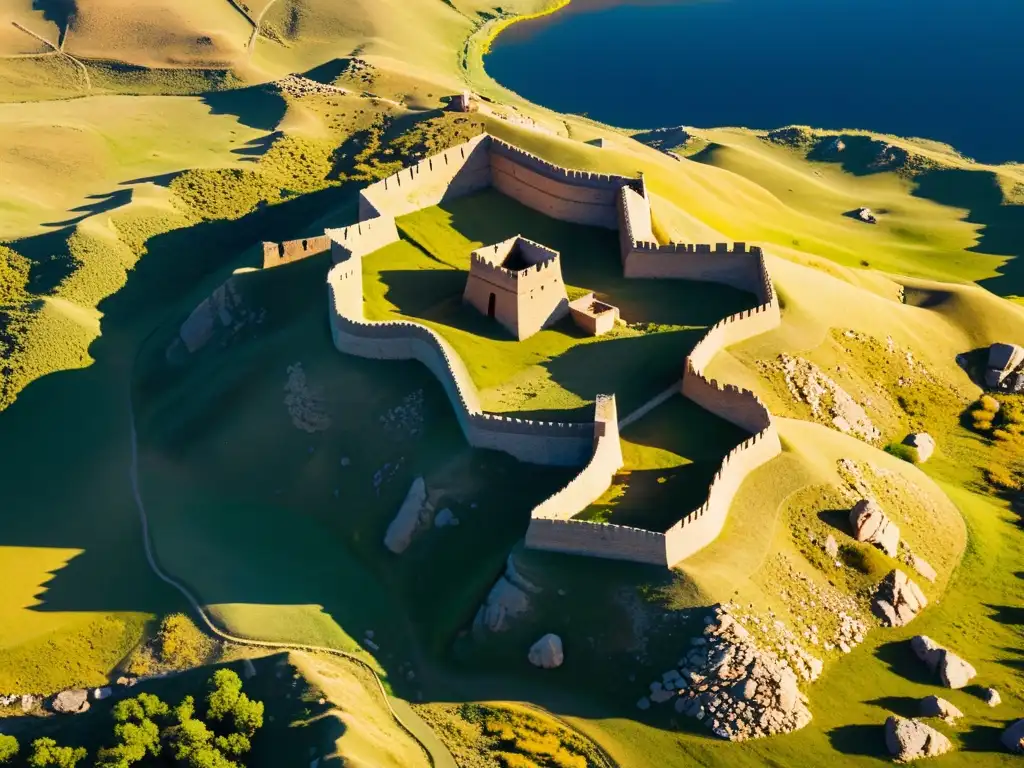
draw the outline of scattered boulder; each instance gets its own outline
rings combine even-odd
[[[907,436],[904,441],[905,444],[916,449],[918,463],[924,463],[931,457],[934,452],[936,444],[934,438],[927,433],[914,433]]]
[[[845,151],[846,145],[838,135],[825,140],[821,147],[822,154],[827,157],[833,157]]]
[[[877,219],[871,209],[866,207],[861,207],[855,210],[855,215],[857,219],[865,223],[872,224],[877,224]]]
[[[425,482],[422,477],[417,477],[412,483],[398,512],[388,528],[384,540],[384,545],[391,551],[397,554],[404,552],[410,544],[420,522],[420,512],[426,501],[426,491]]]
[[[485,601],[478,611],[474,620],[474,629],[480,629],[485,628],[492,632],[500,632],[508,629],[508,619],[518,616],[526,612],[530,606],[529,598],[524,591],[502,576],[498,580],[492,588]]]
[[[719,606],[704,631],[703,644],[692,643],[680,670],[672,670],[662,675],[662,681],[652,682],[649,702],[659,703],[675,699],[674,708],[678,713],[700,719],[718,736],[733,741],[740,741],[793,731],[803,727],[811,720],[806,697],[799,691],[795,668],[778,657],[773,650],[759,648],[745,627],[723,608]],[[819,663],[806,672],[811,680],[820,673],[820,660],[811,659]]]
[[[233,278],[230,278],[197,306],[180,327],[179,334],[189,353],[194,353],[206,345],[214,334],[218,323],[225,329],[234,325],[238,319],[236,315],[245,313],[240,311],[242,307],[242,301]]]
[[[987,688],[984,692],[984,699],[989,707],[995,707],[1001,704],[1001,697],[997,690],[993,688]]]
[[[1024,377],[1024,347],[1014,344],[997,342],[990,345],[985,375],[985,383],[989,388],[1011,391],[1019,391],[1018,386],[1020,382]]]
[[[924,717],[936,717],[940,718],[949,724],[955,724],[956,720],[963,717],[963,713],[949,701],[939,697],[932,695],[924,698],[921,702],[921,715]]]
[[[23,694],[20,698],[20,703],[22,711],[26,713],[29,712],[33,709],[40,703],[41,697],[30,694]]]
[[[93,690],[92,695],[94,700],[99,701],[108,698],[112,695],[112,689],[109,687],[101,687]]]
[[[929,669],[934,672],[938,667],[942,659],[945,649],[933,641],[930,637],[922,635],[912,637],[910,641],[911,647],[917,657],[928,665]]]
[[[436,528],[440,528],[448,526],[455,526],[459,525],[459,520],[449,508],[442,508],[435,517],[433,523]]]
[[[1001,741],[1004,747],[1015,753],[1024,753],[1024,719],[1019,719],[1013,723],[1005,730],[1001,736]]]
[[[959,689],[964,687],[976,676],[977,672],[973,666],[949,650],[944,650],[939,665],[940,677],[944,686],[953,689]]]
[[[452,97],[449,103],[449,108],[451,111],[467,113],[473,110],[473,100],[470,91],[465,91]]]
[[[909,762],[919,759],[941,755],[952,750],[952,744],[946,736],[927,725],[915,719],[908,719],[893,715],[885,721],[885,739],[887,749],[897,762]]]
[[[854,532],[854,537],[859,541],[871,543],[883,550],[887,555],[894,557],[897,553],[900,535],[899,528],[888,517],[877,503],[871,499],[861,499],[851,510],[849,519]]]
[[[88,691],[85,689],[74,689],[72,690],[62,691],[55,696],[51,704],[53,711],[62,714],[77,714],[82,713],[88,710],[90,706],[88,699]]]
[[[251,659],[245,657],[242,661],[242,665],[243,679],[248,680],[253,678],[257,675],[257,671]]]
[[[560,667],[564,660],[563,646],[560,636],[549,633],[538,640],[529,650],[528,659],[531,664],[537,667],[547,669]]]
[[[926,579],[931,583],[934,583],[937,577],[937,573],[931,565],[921,557],[911,554],[911,564],[917,573]]]
[[[827,538],[825,544],[825,551],[828,556],[833,559],[837,557],[839,553],[839,549],[838,544],[834,536],[830,534]]]
[[[919,587],[900,570],[894,569],[882,581],[876,590],[872,604],[872,612],[890,627],[901,627],[912,621],[927,604],[927,599]]]

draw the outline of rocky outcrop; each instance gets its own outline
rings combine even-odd
[[[985,375],[985,385],[992,389],[1017,392],[1024,390],[1024,347],[1015,344],[1005,343],[993,343],[989,349]]]
[[[88,691],[85,689],[76,689],[59,692],[53,699],[50,705],[54,712],[62,714],[78,714],[87,711],[90,707],[88,699]]]
[[[904,441],[905,444],[916,449],[917,459],[917,463],[924,463],[931,457],[934,452],[936,444],[934,438],[927,433],[915,433],[907,436]]]
[[[857,219],[865,223],[872,224],[877,224],[877,218],[869,207],[860,207],[854,212]]]
[[[211,295],[198,305],[180,327],[179,335],[189,353],[194,353],[207,344],[219,326],[223,328],[231,328],[249,318],[244,309],[241,298],[237,291],[234,279],[231,278],[217,288]]]
[[[937,573],[929,563],[919,556],[910,554],[910,563],[916,572],[931,583],[934,583],[937,577]]]
[[[412,483],[398,512],[386,531],[384,545],[391,551],[397,554],[404,552],[410,544],[420,522],[420,512],[426,502],[426,491],[425,482],[422,477],[417,477]]]
[[[940,755],[952,750],[952,745],[948,738],[929,726],[917,720],[904,718],[894,715],[887,719],[885,725],[885,739],[887,749],[897,762],[907,762]]]
[[[1001,735],[1001,743],[1010,751],[1016,753],[1024,753],[1024,719],[1020,719],[1011,724]]]
[[[959,689],[964,687],[976,676],[977,672],[973,666],[952,652],[944,649],[939,666],[940,678],[944,686],[953,689]]]
[[[929,636],[922,635],[912,637],[910,641],[911,648],[917,657],[927,665],[932,672],[936,671],[941,661],[945,649],[933,641]]]
[[[526,613],[530,607],[529,594],[541,592],[539,588],[523,577],[516,569],[512,555],[507,558],[505,571],[495,583],[484,602],[476,613],[473,624],[473,630],[478,633],[484,631],[501,632],[509,628],[509,620]]]
[[[897,554],[900,536],[899,526],[892,522],[877,503],[871,499],[861,499],[852,509],[849,517],[854,537],[859,541],[873,544],[884,551],[888,555],[893,557]]]
[[[458,526],[460,522],[450,508],[442,508],[434,518],[434,526],[437,528]]]
[[[872,612],[890,627],[901,627],[912,621],[927,604],[927,599],[919,587],[900,570],[895,569],[884,578],[876,590],[872,603]]]
[[[561,638],[555,634],[549,633],[540,638],[529,650],[528,659],[532,665],[540,668],[549,669],[560,667],[564,660],[564,652]]]
[[[793,731],[803,727],[812,720],[806,698],[798,688],[796,675],[787,663],[781,660],[773,651],[759,648],[746,630],[730,613],[719,607],[707,626],[703,637],[694,638],[689,652],[679,668],[665,673],[660,681],[652,682],[650,696],[638,701],[638,707],[673,700],[676,712],[702,720],[718,737],[739,741]],[[814,660],[812,679],[821,673],[821,662]]]
[[[963,717],[963,713],[950,702],[937,696],[931,695],[921,700],[921,716],[926,717],[937,717],[952,725],[960,718]]]

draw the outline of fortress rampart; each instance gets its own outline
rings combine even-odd
[[[330,249],[330,239],[326,235],[277,243],[271,242],[263,242],[263,259],[262,268],[266,269],[276,266],[296,261],[325,252]]]
[[[335,264],[328,277],[332,336],[339,351],[379,359],[419,359],[443,383],[469,444],[506,452],[523,461],[584,467],[568,485],[532,510],[526,544],[535,548],[640,562],[670,567],[712,542],[724,527],[733,498],[747,475],[782,452],[772,414],[753,392],[707,378],[706,367],[725,348],[777,327],[781,321],[779,305],[762,250],[745,244],[659,244],[654,236],[648,194],[643,180],[560,168],[486,134],[408,168],[365,189],[360,198],[360,224],[330,233]],[[572,424],[535,421],[482,412],[478,392],[462,360],[440,335],[421,324],[409,322],[367,322],[363,317],[361,257],[398,238],[394,217],[490,186],[555,219],[619,229],[623,267],[626,277],[680,279],[721,283],[756,294],[760,305],[721,320],[708,331],[683,363],[681,394],[752,434],[725,457],[709,488],[707,500],[699,508],[681,514],[679,521],[664,533],[572,519],[607,490],[622,461],[613,397],[597,399],[594,423]],[[473,267],[490,268],[496,279],[520,281],[527,278],[481,259]]]

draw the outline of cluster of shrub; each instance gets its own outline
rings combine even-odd
[[[242,690],[242,681],[233,670],[220,669],[209,679],[203,716],[198,718],[196,700],[190,695],[173,707],[152,694],[146,693],[118,702],[112,709],[114,743],[98,750],[92,765],[98,768],[130,768],[134,766],[176,765],[185,768],[238,768],[251,749],[251,738],[263,724],[264,704],[249,698]],[[89,756],[85,747],[60,746],[53,738],[39,738],[32,742],[22,762],[18,764],[20,745],[13,736],[0,735],[0,765],[25,765],[31,768],[75,768]]]

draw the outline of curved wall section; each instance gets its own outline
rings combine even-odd
[[[746,477],[782,451],[771,413],[753,392],[715,381],[704,374],[707,366],[722,349],[777,327],[781,321],[779,305],[761,248],[741,244],[658,244],[654,235],[648,196],[642,176],[635,179],[560,168],[502,141],[484,134],[367,187],[360,195],[359,225],[329,232],[335,264],[328,277],[332,338],[342,352],[379,359],[416,359],[426,365],[443,384],[470,445],[504,451],[525,462],[585,466],[568,485],[533,509],[525,541],[529,547],[671,567],[713,541],[724,527],[733,498]],[[693,280],[720,283],[756,294],[759,306],[723,319],[709,330],[683,363],[682,394],[713,413],[747,430],[752,436],[728,453],[710,485],[706,502],[693,511],[681,512],[679,521],[664,533],[571,519],[605,492],[622,463],[614,396],[601,396],[595,405],[595,422],[584,424],[542,422],[483,413],[476,388],[462,360],[445,340],[426,326],[410,322],[368,322],[363,317],[361,256],[398,239],[395,217],[491,186],[532,208],[560,220],[619,229],[623,269],[627,277]]]

